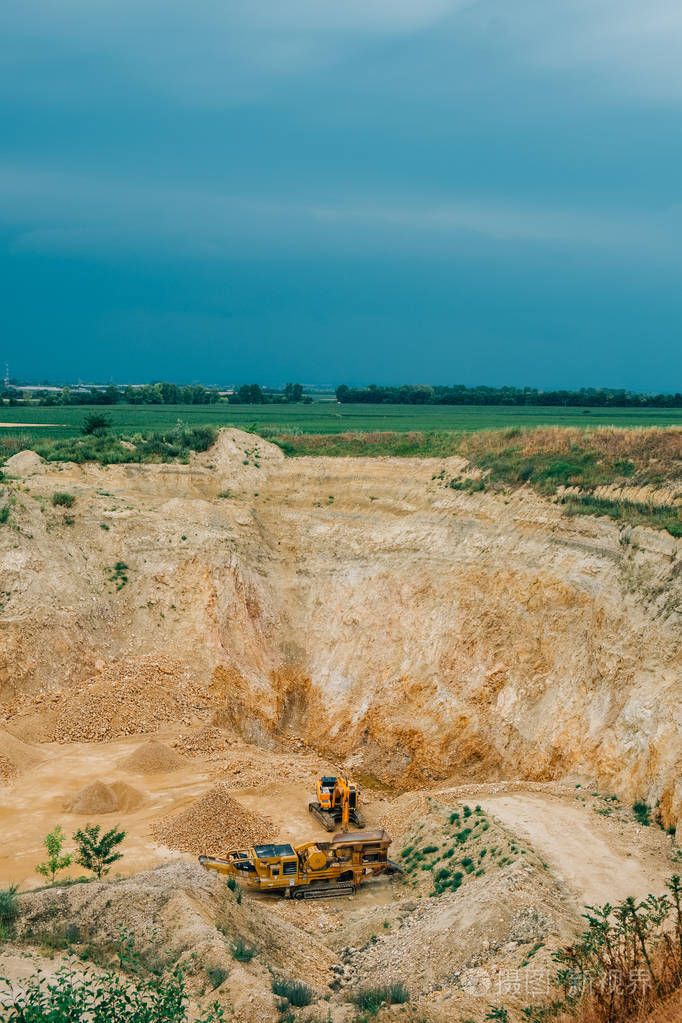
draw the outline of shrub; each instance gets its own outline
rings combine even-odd
[[[305,983],[294,980],[288,980],[284,978],[273,978],[272,983],[272,990],[275,995],[286,1000],[295,1007],[304,1007],[310,1004],[314,999],[314,992]]]
[[[423,852],[426,856],[426,854],[430,854],[438,851],[438,847],[434,845],[428,845],[424,847]]]
[[[109,429],[111,425],[111,421],[108,417],[101,413],[90,413],[84,418],[81,429],[83,435],[88,435],[103,436]]]
[[[77,844],[78,848],[77,863],[92,871],[99,880],[110,871],[111,865],[123,856],[120,852],[115,851],[115,847],[121,843],[125,837],[126,833],[117,827],[106,832],[100,837],[100,826],[87,824],[84,828],[79,830],[73,835],[73,839]]]
[[[231,955],[234,960],[247,963],[252,960],[257,951],[256,946],[248,946],[240,936],[238,936],[231,946]]]
[[[18,885],[12,884],[5,888],[0,889],[0,931],[8,936],[12,933],[16,920],[20,913],[18,901]]]
[[[526,1007],[522,1017],[530,1023],[576,1016],[591,1023],[618,1023],[622,1021],[648,1018],[656,1005],[666,1001],[671,993],[679,990],[682,977],[682,879],[675,875],[666,881],[667,893],[660,897],[650,895],[640,903],[629,897],[618,905],[588,906],[583,916],[588,926],[572,945],[563,947],[552,955],[558,969],[551,980],[554,996],[549,1005]],[[671,1015],[653,1013],[656,1018],[673,1020]],[[623,979],[620,983],[613,984],[613,977]]]
[[[644,826],[649,826],[651,822],[651,812],[649,806],[642,800],[637,800],[633,805],[633,812],[638,822],[639,823]]]
[[[52,496],[52,502],[53,506],[62,506],[67,508],[71,508],[75,502],[75,496],[69,493],[56,491]]]
[[[211,985],[214,990],[220,986],[225,981],[229,975],[227,970],[220,966],[215,966],[211,967],[208,967],[205,972]]]
[[[5,503],[0,509],[0,524],[4,524],[8,521],[11,509],[10,503]]]
[[[350,999],[360,1010],[372,1015],[377,1014],[381,1008],[382,1004],[403,1004],[409,1001],[409,991],[402,982],[391,982],[387,984],[375,987],[368,987],[360,989],[352,994]]]
[[[60,969],[53,977],[39,972],[28,978],[22,978],[20,987],[16,988],[7,980],[0,981],[0,1002],[3,1006],[3,1023],[70,1023],[83,1020],[110,1021],[123,1023],[188,1023],[188,1000],[181,971],[177,969],[168,977],[145,980],[138,977],[134,983],[111,972],[96,976],[80,976],[66,969]],[[219,1006],[215,1005],[200,1016],[198,1023],[223,1020],[225,1016]]]
[[[237,880],[233,877],[229,877],[227,881],[227,886],[230,890],[234,892],[237,886]]]
[[[115,582],[117,591],[120,591],[125,586],[128,581],[127,573],[128,567],[126,563],[122,561],[118,561],[113,568],[112,573],[109,577],[109,582]]]

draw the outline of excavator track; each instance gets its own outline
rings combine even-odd
[[[309,811],[322,826],[329,832],[336,832],[341,825],[341,814],[329,812],[322,809],[319,803],[311,802],[309,805]],[[350,812],[349,821],[360,829],[364,829],[366,825],[366,820],[361,810],[357,809]]]
[[[297,900],[310,899],[321,899],[355,894],[357,890],[356,884],[352,882],[346,883],[334,883],[326,885],[322,884],[289,889],[285,889],[285,897],[289,897]]]
[[[333,814],[322,810],[320,804],[315,802],[311,802],[308,807],[309,811],[318,822],[329,832],[333,832],[337,830],[337,823]]]

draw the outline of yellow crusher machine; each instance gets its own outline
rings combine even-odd
[[[385,831],[378,830],[360,835],[343,833],[336,834],[331,840],[322,842],[312,841],[296,846],[288,844],[266,844],[228,853],[225,859],[200,855],[199,862],[206,868],[236,878],[248,890],[282,892],[286,898],[307,899],[354,894],[361,883],[380,874],[402,873],[401,868],[387,857],[391,839]]]
[[[339,827],[345,832],[350,822],[363,829],[366,823],[364,815],[360,807],[360,790],[358,785],[342,776],[323,776],[317,780],[317,802],[309,802],[309,811],[327,831],[332,832]]]

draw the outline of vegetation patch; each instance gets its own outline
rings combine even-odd
[[[310,1004],[314,999],[314,991],[302,982],[294,980],[289,980],[285,978],[273,978],[272,983],[272,991],[278,997],[285,1000],[289,1004],[295,1007],[304,1007]]]
[[[409,1002],[409,989],[401,982],[391,982],[384,985],[362,988],[352,994],[350,1000],[362,1011],[371,1015],[376,1015],[383,1005],[403,1004]]]

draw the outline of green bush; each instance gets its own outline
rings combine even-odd
[[[53,506],[62,506],[67,508],[71,508],[75,502],[75,496],[69,493],[56,491],[52,494],[52,502]]]
[[[22,978],[20,987],[16,988],[8,980],[0,980],[0,1003],[3,1007],[3,1023],[76,1023],[87,1020],[93,1023],[188,1023],[188,1000],[185,990],[182,972],[177,968],[169,978],[146,980],[138,977],[133,985],[128,977],[122,978],[111,972],[96,976],[79,976],[65,968],[53,976],[37,973],[27,979]],[[225,1019],[219,1006],[215,1005],[200,1016],[198,1023],[208,1023]]]
[[[5,503],[0,509],[0,524],[5,524],[8,520],[10,515],[11,507],[9,503]]]
[[[649,826],[651,823],[651,811],[648,805],[642,800],[637,800],[633,805],[633,812],[638,822],[639,823],[644,826]]]
[[[231,946],[231,954],[233,959],[237,961],[247,963],[252,960],[257,951],[256,947],[247,945],[242,938],[238,936]]]
[[[304,1007],[310,1004],[314,999],[314,992],[305,983],[294,980],[288,980],[284,978],[273,978],[272,983],[272,990],[275,995],[288,1001],[288,1003],[295,1007]]]
[[[409,991],[402,982],[391,982],[387,984],[375,987],[368,987],[360,989],[352,994],[350,999],[360,1010],[372,1015],[377,1014],[383,1004],[403,1004],[409,1001]]]
[[[229,974],[227,970],[220,966],[215,966],[211,967],[208,967],[205,972],[211,985],[214,990],[218,988],[227,978]]]
[[[18,897],[18,885],[12,884],[5,888],[0,888],[0,930],[8,936],[12,933],[15,923],[20,913]]]

